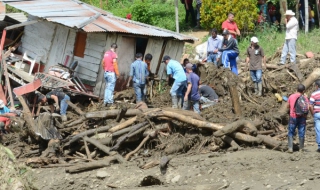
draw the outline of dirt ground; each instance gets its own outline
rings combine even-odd
[[[295,152],[291,154],[265,149],[263,146],[255,149],[250,148],[234,152],[216,152],[207,154],[195,155],[178,155],[171,160],[166,174],[162,176],[158,166],[147,170],[143,170],[138,167],[139,163],[133,161],[126,164],[114,164],[106,168],[75,174],[67,174],[63,168],[49,169],[34,169],[35,186],[43,190],[55,190],[62,189],[66,190],[103,189],[112,189],[107,185],[112,185],[122,189],[152,189],[156,190],[165,189],[186,190],[184,189],[201,190],[228,189],[240,190],[244,189],[318,189],[320,182],[320,170],[318,166],[320,163],[320,154],[316,152],[316,147],[313,142],[308,142],[306,146],[307,152]],[[151,176],[159,180],[160,185],[141,187],[141,183],[146,176]],[[104,173],[105,178],[99,178],[97,174],[101,172]]]

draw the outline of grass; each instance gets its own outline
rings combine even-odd
[[[278,48],[281,48],[285,40],[285,32],[278,32],[275,30],[271,28],[270,30],[270,28],[263,31],[258,31],[254,32],[254,34],[248,36],[240,39],[239,42],[240,57],[243,59],[246,57],[246,49],[249,47],[250,43],[250,39],[253,35],[254,36],[258,37],[259,41],[259,45],[264,49],[266,57],[270,57],[274,55]],[[320,48],[317,43],[320,39],[320,33],[319,29],[315,29],[305,35],[304,31],[299,31],[297,43],[297,52],[301,54],[305,54],[306,52],[311,51],[314,53],[316,53],[320,52]]]

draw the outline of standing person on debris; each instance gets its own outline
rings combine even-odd
[[[236,60],[239,54],[239,51],[238,46],[236,41],[230,34],[228,30],[224,30],[222,34],[226,43],[226,44],[225,48],[224,46],[218,49],[218,51],[222,52],[222,55],[219,54],[219,58],[218,56],[217,61],[218,63],[221,55],[222,57],[222,64],[224,68],[228,68],[232,70],[231,71],[237,75],[238,75],[237,63]]]
[[[200,98],[200,102],[202,105],[202,109],[212,106],[218,103],[218,95],[216,93],[210,86],[206,85],[200,85],[199,88],[199,92],[201,96]]]
[[[63,92],[61,88],[59,88],[51,91],[44,96],[43,94],[39,93],[37,95],[38,101],[36,102],[43,104],[47,102],[55,107],[55,111],[60,111],[61,118],[63,122],[67,121],[66,111],[67,111],[68,106],[67,101],[70,101],[70,97],[66,94]]]
[[[298,20],[294,17],[295,13],[291,10],[287,10],[285,14],[286,18],[285,19],[286,27],[286,31],[285,42],[282,51],[280,62],[278,65],[284,65],[286,62],[286,60],[288,52],[290,53],[290,63],[296,64],[296,47],[297,35],[299,28],[298,24]]]
[[[186,66],[187,73],[189,74],[187,80],[187,90],[184,97],[183,109],[186,110],[190,110],[191,104],[192,104],[194,112],[200,114],[200,107],[199,102],[200,98],[199,89],[200,80],[199,76],[192,71],[192,64],[190,63],[189,62]]]
[[[311,109],[311,114],[313,114],[314,122],[314,126],[316,134],[316,142],[318,146],[318,147],[317,151],[320,152],[320,79],[318,79],[315,81],[315,85],[316,91],[314,91],[311,95],[310,99]]]
[[[202,0],[196,0],[196,9],[197,13],[196,18],[197,22],[196,23],[196,28],[200,28],[200,21],[201,17],[200,19],[201,14],[200,16],[200,11],[202,4]]]
[[[168,84],[169,82],[169,78],[173,78],[174,80],[174,82],[170,91],[170,92],[172,99],[172,108],[178,109],[178,105],[182,105],[183,98],[183,94],[182,93],[183,89],[186,85],[186,79],[187,81],[186,75],[182,66],[179,62],[171,59],[170,56],[166,55],[163,57],[163,61],[166,65],[167,75],[169,76],[167,79]]]
[[[262,75],[262,61],[264,64],[264,69],[266,69],[266,62],[264,52],[262,48],[262,47],[259,46],[258,43],[259,42],[257,37],[252,37],[251,40],[251,44],[248,48],[247,51],[247,57],[246,59],[247,67],[250,71],[251,78],[254,83],[255,87],[255,94],[259,96],[263,95],[262,94],[262,79],[261,81]]]
[[[216,29],[212,29],[212,36],[208,38],[207,45],[207,58],[203,60],[208,62],[213,63],[217,66],[217,59],[220,55],[220,52],[217,50],[222,47],[222,42],[217,35],[217,31]]]
[[[117,48],[117,44],[115,43],[114,42],[111,46],[111,49],[105,52],[104,57],[101,63],[104,70],[104,76],[106,83],[104,98],[104,105],[107,106],[111,107],[112,106],[114,101],[113,99],[113,95],[116,82],[116,81],[120,76],[118,69],[118,65],[117,60],[118,57],[116,53]]]
[[[299,140],[299,150],[302,151],[304,147],[305,134],[306,124],[306,120],[308,112],[311,106],[310,105],[308,99],[304,94],[305,90],[305,86],[303,84],[299,84],[297,88],[297,92],[289,96],[288,101],[288,107],[290,110],[290,116],[288,128],[288,152],[291,153],[293,152],[293,137],[295,133],[296,128],[298,128]]]
[[[136,56],[136,61],[133,62],[130,67],[130,72],[129,77],[130,75],[127,85],[128,88],[132,79],[133,79],[133,86],[135,91],[136,97],[136,103],[138,103],[142,101],[145,101],[145,93],[144,88],[145,90],[146,79],[149,75],[148,67],[146,63],[142,61],[143,56],[141,53],[137,53]]]
[[[153,73],[151,71],[151,63],[153,56],[149,53],[145,55],[144,60],[144,61],[147,65],[148,70],[149,74],[149,77],[150,75],[153,76]],[[147,79],[146,83],[145,84],[144,92],[145,98],[145,102],[147,99],[147,95],[148,83],[151,82],[153,82]]]
[[[236,36],[240,36],[241,35],[237,25],[235,21],[234,20],[234,15],[233,13],[229,13],[228,16],[227,20],[222,23],[222,29],[223,31],[228,30],[230,34],[231,34],[234,39],[236,39]]]

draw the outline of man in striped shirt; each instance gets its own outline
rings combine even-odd
[[[130,76],[127,85],[128,88],[132,79],[133,79],[133,86],[135,91],[136,97],[136,103],[141,102],[139,101],[144,101],[144,95],[145,97],[144,90],[146,82],[146,79],[149,75],[148,67],[146,63],[142,61],[142,59],[143,55],[141,53],[137,53],[136,56],[136,61],[135,61],[131,64],[130,71]]]
[[[316,135],[316,141],[318,145],[318,147],[317,151],[320,152],[320,79],[317,79],[315,82],[315,86],[317,90],[312,93],[310,98],[311,110],[312,115],[313,113],[314,120],[314,124]]]

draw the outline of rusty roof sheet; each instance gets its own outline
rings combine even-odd
[[[116,32],[159,37],[174,38],[179,40],[193,42],[198,39],[171,31],[134,21],[117,17],[105,11],[76,0],[3,0],[3,1],[11,6],[23,11],[31,15],[46,19],[51,22],[59,23],[72,28],[78,28],[88,32]]]

